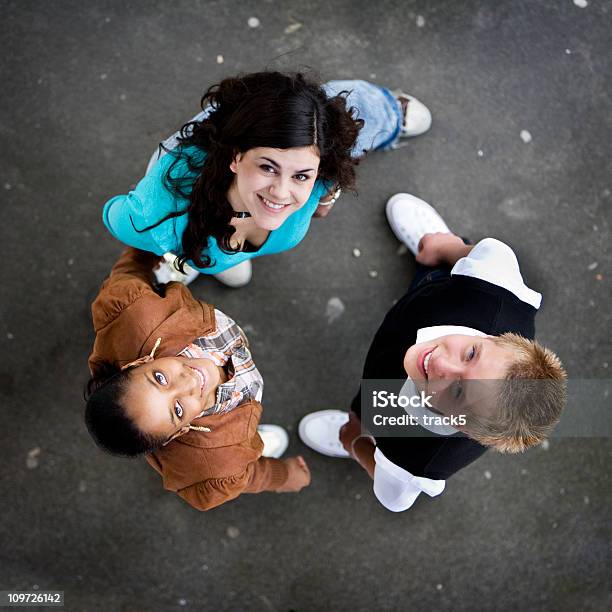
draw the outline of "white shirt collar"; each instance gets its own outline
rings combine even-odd
[[[443,336],[457,334],[457,335],[478,336],[486,336],[487,334],[473,328],[465,326],[445,325],[439,325],[419,329],[417,332],[416,343],[417,344],[430,341]]]

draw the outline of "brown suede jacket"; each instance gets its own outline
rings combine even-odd
[[[93,377],[104,362],[120,367],[151,352],[157,338],[163,338],[155,357],[175,356],[196,338],[214,332],[216,325],[213,306],[195,299],[187,288],[179,283],[169,283],[161,296],[152,287],[152,269],[160,257],[130,247],[121,255],[91,306],[96,339],[88,362]],[[196,509],[207,510],[237,497],[244,492],[254,493],[276,490],[286,482],[289,473],[281,460],[261,457],[264,445],[256,429],[263,409],[258,401],[248,401],[226,414],[201,417],[191,424],[209,427],[210,433],[192,430],[147,456],[147,461],[162,476],[164,488],[175,492]]]

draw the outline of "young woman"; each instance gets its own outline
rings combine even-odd
[[[401,136],[414,136],[427,130],[432,120],[428,110],[417,100],[401,92],[395,93],[364,81],[334,81],[323,86],[301,74],[264,72],[226,79],[208,90],[202,100],[203,112],[182,127],[181,132],[164,142],[149,167],[148,172],[132,192],[112,198],[104,206],[103,221],[113,236],[131,246],[163,256],[185,275],[167,275],[159,280],[177,279],[187,283],[199,272],[213,274],[231,286],[245,285],[251,278],[251,258],[291,249],[304,238],[313,215],[324,216],[342,189],[354,189],[356,159],[371,149],[391,148]]]
[[[88,385],[86,420],[89,431],[99,446],[116,455],[133,456],[145,453],[149,463],[162,477],[164,487],[176,493],[197,509],[206,511],[246,492],[257,493],[263,491],[296,492],[310,483],[310,473],[302,457],[292,457],[283,461],[277,458],[287,446],[288,434],[278,426],[258,426],[262,411],[263,380],[253,362],[246,337],[235,321],[208,304],[196,300],[182,283],[169,283],[159,294],[151,284],[152,269],[159,256],[128,248],[114,267],[92,306],[92,312],[96,338],[89,362],[92,378]]]

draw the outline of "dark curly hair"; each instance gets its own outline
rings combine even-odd
[[[353,118],[354,108],[347,109],[346,100],[342,95],[328,97],[318,81],[301,73],[284,74],[270,71],[249,74],[225,79],[209,88],[201,100],[202,109],[213,108],[212,112],[202,121],[188,123],[181,127],[178,147],[168,153],[175,157],[164,177],[164,185],[177,196],[190,200],[187,209],[169,214],[144,230],[153,228],[170,218],[188,214],[188,224],[182,236],[182,252],[177,262],[180,270],[189,259],[201,268],[214,266],[210,256],[202,252],[207,245],[209,237],[214,237],[222,250],[229,253],[238,252],[230,246],[230,239],[235,229],[230,223],[233,211],[226,197],[234,178],[230,165],[235,156],[256,147],[284,149],[316,145],[320,156],[318,178],[345,189],[355,191],[355,160],[350,155],[364,121]],[[177,176],[174,170],[179,160],[184,160],[188,169],[188,175]],[[206,152],[205,157],[196,151]]]
[[[98,446],[109,453],[120,456],[131,457],[150,452],[162,446],[166,439],[153,436],[143,432],[137,428],[133,421],[127,414],[122,401],[126,391],[133,368],[120,370],[109,364],[99,365],[96,377],[89,380],[86,386],[84,395],[87,402],[85,412],[85,422],[90,434]]]

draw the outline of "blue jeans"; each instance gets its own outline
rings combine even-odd
[[[354,157],[360,157],[371,150],[386,150],[391,149],[398,139],[403,118],[400,104],[388,89],[362,80],[335,80],[324,83],[323,88],[330,97],[346,91],[347,106],[355,109],[356,118],[364,120],[364,124],[352,153]]]

